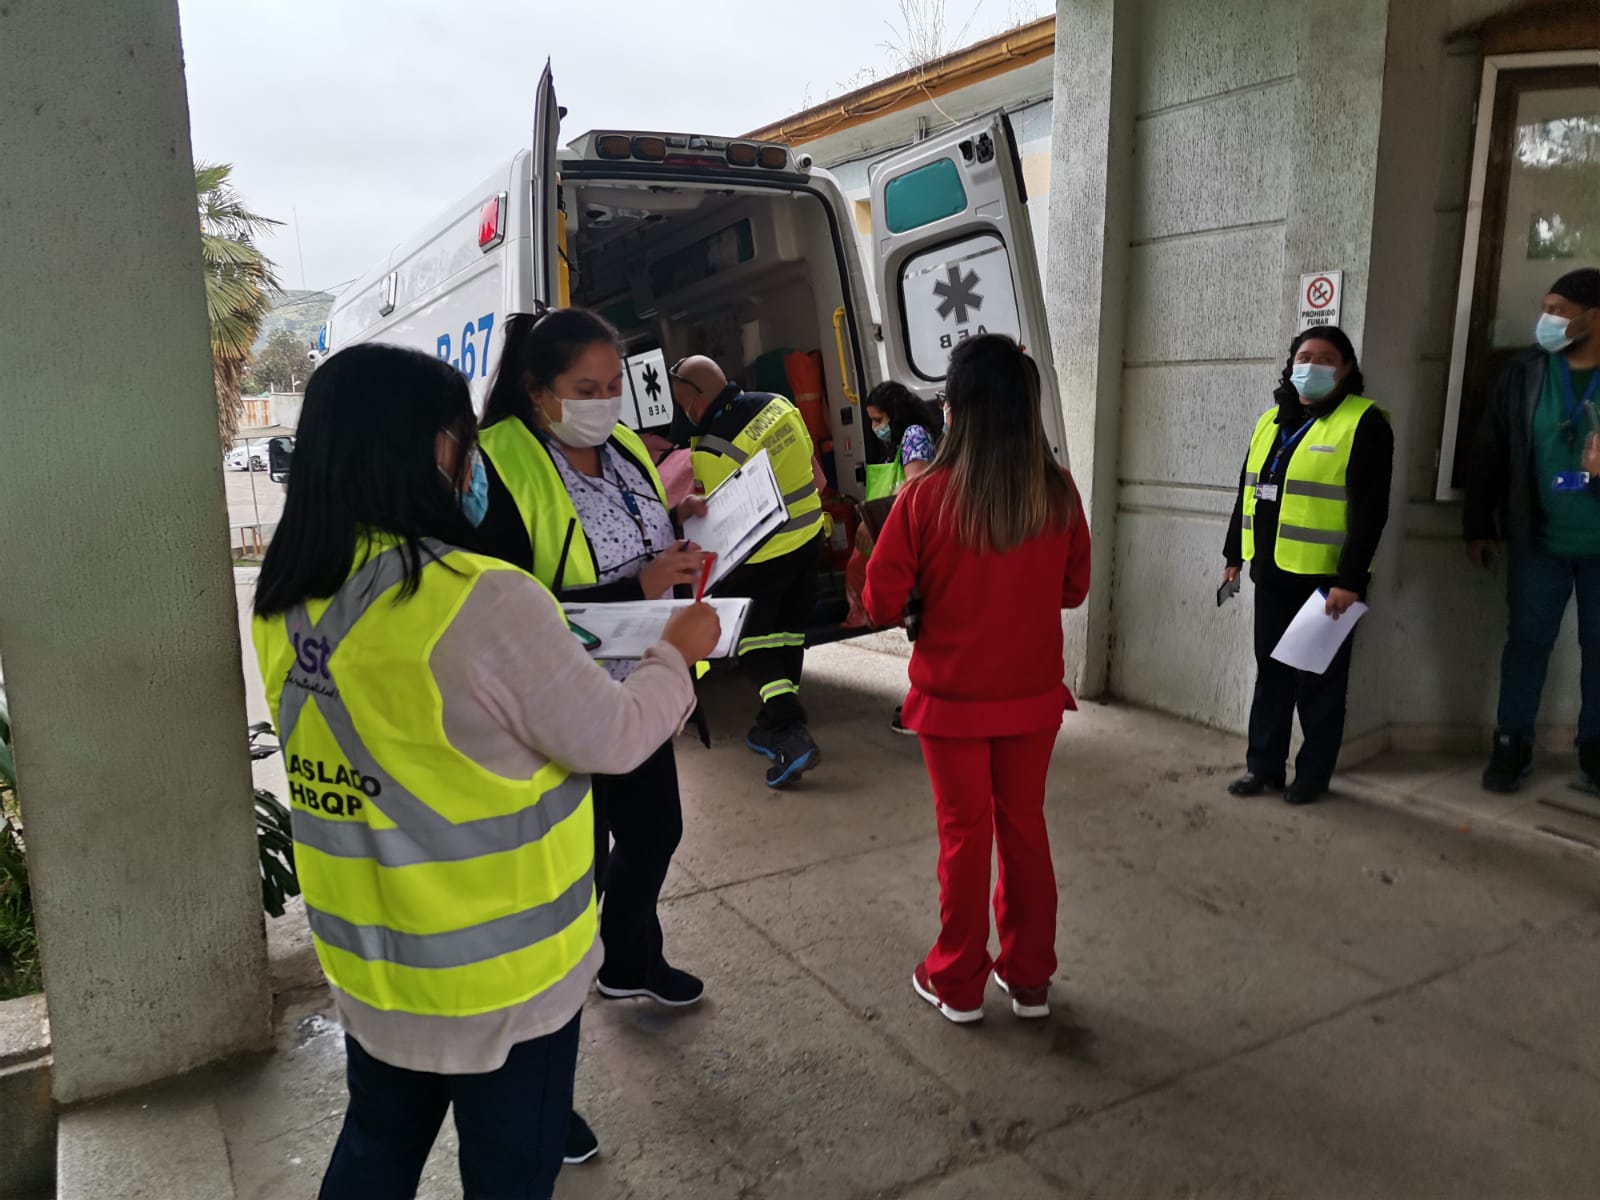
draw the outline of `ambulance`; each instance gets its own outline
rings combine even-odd
[[[480,411],[499,358],[506,319],[571,304],[594,309],[620,329],[625,353],[624,422],[639,431],[667,434],[674,416],[665,368],[687,354],[707,354],[745,386],[802,401],[838,514],[863,496],[870,431],[861,400],[878,382],[893,378],[934,402],[942,391],[949,354],[957,342],[982,332],[1008,333],[1024,344],[1042,368],[1044,428],[1059,461],[1066,463],[1064,432],[1021,170],[1009,119],[1001,112],[977,118],[888,155],[871,166],[871,267],[862,262],[851,204],[834,178],[786,145],[719,136],[614,130],[591,131],[561,147],[561,111],[548,63],[537,88],[532,142],[339,295],[326,328],[327,353],[364,341],[408,345],[447,360],[467,378]],[[849,521],[837,520],[816,632],[823,641],[843,616],[842,566],[849,550]],[[788,386],[796,354],[812,363],[812,395]]]

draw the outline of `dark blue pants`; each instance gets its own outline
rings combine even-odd
[[[673,741],[669,740],[638,768],[624,776],[594,775],[592,782],[595,819],[597,895],[601,896],[600,932],[605,951],[601,981],[618,986],[641,985],[649,973],[664,961],[662,930],[657,911],[660,893],[684,828]]]
[[[1558,559],[1531,545],[1511,545],[1507,580],[1509,617],[1507,641],[1503,652],[1497,724],[1501,730],[1532,739],[1534,733],[1549,661],[1569,599],[1576,590],[1581,664],[1580,742],[1600,736],[1600,618],[1600,558]]]
[[[1296,762],[1296,780],[1309,790],[1326,790],[1332,777],[1342,743],[1351,658],[1355,635],[1348,637],[1323,675],[1299,671],[1270,656],[1295,616],[1316,587],[1310,580],[1300,586],[1258,586],[1255,590],[1254,634],[1257,675],[1249,719],[1247,765],[1253,773],[1273,778],[1285,776],[1294,716],[1298,713],[1304,740]]]
[[[570,1120],[578,1045],[579,1017],[575,1016],[564,1028],[551,1035],[515,1045],[501,1069],[482,1075],[445,1075],[411,1071],[379,1062],[346,1035],[349,1100],[345,1121],[319,1194],[320,1200],[411,1200],[447,1109],[453,1105],[459,1144],[459,1164],[465,1200],[550,1200],[561,1165]]]

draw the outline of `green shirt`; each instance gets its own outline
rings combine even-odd
[[[1552,362],[1547,368],[1534,416],[1533,445],[1536,491],[1540,502],[1543,549],[1559,558],[1600,557],[1600,483],[1578,492],[1555,492],[1552,482],[1558,471],[1581,471],[1583,446],[1594,425],[1587,406],[1577,431],[1567,429],[1567,402],[1562,384],[1562,374]],[[1582,398],[1595,371],[1591,369],[1569,371],[1574,398]]]

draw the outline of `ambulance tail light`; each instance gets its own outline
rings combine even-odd
[[[478,243],[480,250],[485,252],[498,246],[504,241],[507,193],[501,192],[484,203],[480,208],[478,230]]]
[[[765,169],[782,170],[788,165],[788,153],[785,147],[777,145],[764,145],[759,148],[757,158],[759,166]]]
[[[750,143],[735,142],[728,145],[726,153],[729,164],[735,167],[744,168],[756,166],[759,154],[756,146]]]
[[[611,134],[600,136],[595,143],[597,155],[601,158],[611,160],[621,160],[631,157],[632,151],[631,139],[625,135]]]

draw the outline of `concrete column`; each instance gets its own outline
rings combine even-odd
[[[204,307],[177,8],[174,1],[0,3],[0,277],[7,281],[6,317],[0,326],[0,644],[10,693],[55,1055],[55,1099],[73,1103],[157,1079],[265,1042],[270,1008],[244,735],[245,713]]]
[[[1077,691],[1090,698],[1106,692],[1112,631],[1111,589],[1118,486],[1123,357],[1137,52],[1137,0],[1057,0],[1050,206],[1045,254],[1049,318],[1073,472],[1089,513],[1094,544],[1095,581],[1085,606],[1067,620],[1067,661],[1078,668]]]

